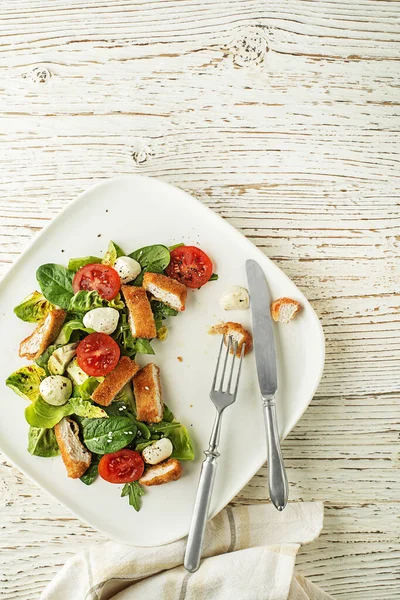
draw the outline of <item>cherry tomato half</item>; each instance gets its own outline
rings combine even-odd
[[[209,281],[213,271],[213,264],[207,254],[197,247],[191,246],[180,246],[171,251],[170,258],[170,262],[166,270],[168,276],[182,283],[190,288],[199,288]]]
[[[77,348],[77,361],[80,368],[86,373],[91,376],[98,377],[106,375],[112,371],[118,363],[120,356],[120,349],[118,345],[109,335],[102,333],[92,333],[85,337],[79,344]]]
[[[127,449],[123,449],[116,452],[104,455],[100,460],[98,467],[99,475],[108,482],[117,484],[130,482],[138,480],[142,476],[144,469],[144,462],[141,456],[138,452]]]
[[[92,264],[88,264],[79,269],[75,275],[72,283],[74,294],[81,290],[86,290],[90,291],[94,290],[98,292],[101,297],[107,300],[111,300],[116,297],[120,289],[121,283],[120,278],[116,270],[107,265],[94,263]]]

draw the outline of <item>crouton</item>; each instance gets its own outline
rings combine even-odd
[[[62,459],[66,467],[68,477],[76,479],[80,478],[85,472],[91,464],[92,454],[84,447],[79,438],[79,427],[77,423],[68,417],[64,417],[59,423],[55,425],[54,429],[58,445],[61,453]]]
[[[182,471],[181,463],[176,459],[169,459],[152,467],[147,468],[143,476],[139,479],[139,483],[145,486],[161,485],[162,484],[177,480],[181,477]]]
[[[171,278],[161,274],[146,272],[143,279],[143,286],[145,290],[153,295],[155,299],[166,304],[175,310],[180,311],[185,310],[185,304],[187,296],[187,289],[185,285]]]
[[[160,370],[154,363],[150,363],[141,369],[133,379],[133,385],[136,404],[137,420],[151,423],[157,423],[161,421],[163,416],[163,404],[160,380]]]
[[[241,356],[243,344],[245,344],[244,355],[246,355],[252,350],[252,336],[241,324],[232,322],[227,322],[225,323],[221,323],[214,326],[209,330],[208,334],[220,334],[224,335],[224,342],[226,346],[228,345],[229,337],[232,337],[233,342],[237,342],[236,356],[240,357]],[[231,354],[233,354],[233,347],[231,350]]]
[[[98,386],[93,393],[91,397],[94,402],[103,406],[108,406],[119,392],[132,378],[139,370],[139,366],[127,356],[122,356],[117,365],[105,378]]]
[[[286,297],[282,297],[271,304],[271,316],[275,322],[280,322],[286,324],[296,316],[302,306],[296,301],[292,299]]]
[[[121,288],[129,313],[128,320],[132,335],[136,338],[144,338],[151,339],[156,337],[156,327],[150,303],[145,290],[140,287],[126,285],[122,285]]]
[[[55,309],[48,313],[48,314],[42,322],[40,322],[32,334],[21,342],[19,350],[19,356],[28,358],[28,359],[33,361],[37,359],[57,337],[59,334],[66,316],[66,312],[61,309]]]

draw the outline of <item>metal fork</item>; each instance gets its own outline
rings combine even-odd
[[[205,529],[211,497],[215,479],[217,464],[217,459],[220,455],[218,451],[223,411],[229,406],[235,402],[238,389],[245,344],[242,346],[239,364],[233,391],[231,393],[231,387],[238,344],[229,336],[219,387],[217,385],[218,374],[224,339],[224,335],[222,338],[210,394],[210,398],[215,406],[217,411],[211,435],[208,449],[204,453],[206,457],[202,465],[196,498],[194,506],[184,561],[184,568],[191,573],[197,570],[200,563]],[[228,382],[224,392],[224,383],[229,354],[232,348],[233,354]]]

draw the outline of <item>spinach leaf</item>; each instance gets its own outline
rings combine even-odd
[[[153,300],[151,302],[151,306],[155,321],[165,319],[171,316],[176,316],[179,312],[170,307],[162,302]]]
[[[136,451],[141,453],[146,447],[154,443],[154,440],[148,440],[146,441],[137,443],[135,447],[135,449]]]
[[[59,455],[60,451],[58,445],[54,431],[52,428],[48,429],[44,428],[38,428],[30,426],[28,434],[28,450],[30,454],[42,457],[51,457]]]
[[[130,418],[126,417],[111,417],[107,419],[86,419],[82,420],[83,438],[84,443],[89,450],[97,454],[103,454],[117,451],[128,445],[134,438],[136,434],[136,427]]]
[[[152,434],[154,433],[156,434],[161,433],[165,435],[167,435],[168,432],[178,428],[181,427],[180,423],[176,422],[168,422],[163,420],[161,422],[148,425],[148,428]]]
[[[183,425],[179,424],[178,428],[169,431],[165,434],[170,440],[173,446],[173,451],[170,458],[175,458],[179,460],[194,460],[194,452],[193,445],[187,430]]]
[[[118,393],[114,399],[112,404],[115,404],[116,402],[127,405],[129,412],[134,416],[136,416],[136,406],[132,386],[132,384],[128,382]]]
[[[85,290],[81,290],[72,296],[69,303],[68,310],[73,313],[85,313],[95,308],[106,307],[110,307],[119,310],[123,309],[125,305],[121,298],[120,292],[114,299],[108,301],[104,299],[95,290],[89,291]]]
[[[6,380],[6,385],[25,400],[34,401],[40,396],[39,387],[41,382],[46,376],[46,371],[42,368],[33,364],[19,369],[10,375]]]
[[[169,409],[167,405],[164,405],[163,420],[163,421],[168,422],[170,423],[174,421],[174,416],[170,409]]]
[[[134,353],[155,355],[154,349],[153,349],[149,340],[144,338],[133,338],[132,337],[133,341],[130,346],[130,349],[134,351]]]
[[[137,431],[136,435],[141,439],[149,440],[150,436],[150,431],[148,427],[144,422],[138,421],[135,417],[136,413],[136,409],[134,405],[132,406],[130,399],[122,401],[114,400],[110,405],[104,408],[105,412],[110,416],[125,417],[129,417],[136,427]],[[128,383],[126,387],[130,387]],[[116,398],[118,399],[119,394]],[[132,396],[133,399],[133,393]]]
[[[73,296],[72,281],[74,274],[75,273],[60,265],[49,263],[41,266],[37,269],[36,276],[37,280],[46,299],[50,302],[64,309],[68,309],[70,300]]]
[[[127,315],[124,311],[121,315],[117,328],[112,335],[113,339],[118,343],[121,349],[121,353],[132,358],[138,353],[145,354],[155,354],[150,342],[148,339],[140,338],[134,338],[131,333],[127,319]]]
[[[68,265],[68,269],[75,272],[77,271],[84,266],[88,264],[97,264],[102,262],[102,259],[97,257],[92,256],[88,256],[86,257],[78,258],[74,258],[70,259]]]
[[[36,400],[25,409],[25,418],[29,425],[39,428],[44,428],[48,429],[53,427],[64,417],[72,414],[73,410],[68,401],[65,405],[58,406],[50,405],[39,396]]]
[[[124,417],[128,417],[134,420],[134,415],[131,413],[129,405],[127,402],[123,401],[114,400],[109,406],[105,406],[104,409],[108,416]]]
[[[92,457],[90,466],[88,468],[80,479],[85,485],[90,485],[94,482],[98,475],[98,465],[100,460],[99,456],[94,454]]]
[[[145,423],[136,420],[134,421],[138,431],[138,435],[140,432],[140,438],[145,440],[149,440],[151,435],[150,431],[147,425]]]
[[[60,345],[66,345],[70,340],[73,332],[78,331],[86,333],[92,333],[95,331],[90,328],[86,328],[81,321],[77,319],[74,319],[69,321],[64,324],[59,335],[56,340],[56,343]]]
[[[128,496],[129,498],[129,504],[137,511],[139,511],[141,507],[141,496],[145,495],[144,488],[136,481],[135,481],[125,484],[122,490],[121,497]]]
[[[91,402],[89,400],[85,400],[79,397],[74,398],[70,398],[69,402],[73,409],[74,413],[80,417],[92,419],[93,418],[108,418],[107,413],[100,407],[95,405]]]
[[[218,280],[219,276],[217,275],[219,274],[213,273],[210,278],[209,281],[214,281]]]
[[[132,252],[129,256],[134,259],[140,264],[142,271],[134,281],[134,285],[138,286],[142,285],[144,271],[147,271],[161,274],[168,265],[170,261],[170,253],[167,247],[163,245],[152,245],[150,246],[144,247]]]
[[[118,258],[125,255],[121,248],[116,244],[114,242],[110,241],[106,252],[101,262],[106,265],[112,266],[113,267],[117,259]]]
[[[46,300],[46,299],[39,291],[35,291],[25,298],[19,305],[14,308],[14,312],[18,318],[26,322],[38,322],[45,318],[49,312],[53,310],[55,306]]]

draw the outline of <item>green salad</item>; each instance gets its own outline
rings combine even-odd
[[[127,255],[115,242],[110,242],[103,258],[92,256],[70,259],[67,266],[52,263],[41,265],[35,274],[41,291],[35,290],[13,310],[20,320],[37,325],[31,335],[21,342],[19,355],[32,361],[11,374],[6,381],[7,386],[28,402],[24,413],[29,426],[27,450],[34,456],[49,458],[61,454],[69,477],[78,478],[86,485],[91,485],[99,476],[110,483],[123,485],[121,496],[126,497],[135,510],[139,510],[146,486],[157,485],[178,479],[182,471],[181,461],[193,460],[194,452],[192,442],[185,426],[181,424],[163,402],[159,367],[152,362],[140,367],[138,355],[154,355],[154,339],[165,341],[168,334],[169,319],[185,309],[187,288],[198,288],[217,277],[213,272],[212,262],[201,249],[180,244],[170,248],[160,244],[143,247]]]

